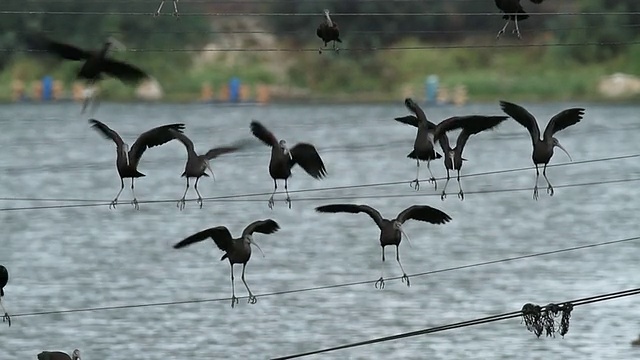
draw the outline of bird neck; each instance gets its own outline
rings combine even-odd
[[[329,13],[325,13],[324,15],[328,26],[331,27],[333,27],[333,23],[330,17]]]

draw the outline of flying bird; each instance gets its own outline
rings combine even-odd
[[[380,229],[380,235],[379,239],[382,250],[382,271],[381,276],[375,284],[376,288],[384,289],[384,275],[385,247],[391,245],[396,246],[396,259],[403,273],[402,282],[410,286],[409,278],[401,264],[399,256],[399,246],[403,233],[408,240],[409,238],[401,227],[404,222],[411,219],[426,222],[433,224],[443,224],[450,221],[451,217],[445,213],[437,209],[427,206],[413,205],[400,212],[396,218],[392,220],[384,219],[377,210],[367,205],[338,204],[320,206],[316,208],[316,212],[327,213],[365,213],[369,215]]]
[[[289,150],[285,140],[278,141],[274,134],[271,132],[258,121],[252,121],[250,127],[253,135],[267,145],[271,147],[271,156],[269,166],[269,172],[274,181],[274,190],[268,202],[269,207],[273,209],[274,201],[274,196],[277,190],[277,179],[284,179],[284,186],[286,194],[286,201],[291,209],[291,200],[288,191],[288,180],[291,175],[291,170],[294,165],[298,164],[312,177],[316,179],[320,179],[326,176],[326,170],[323,162],[315,147],[311,144],[307,143],[298,143]]]
[[[147,73],[135,66],[122,61],[117,60],[107,57],[108,52],[112,46],[124,49],[124,45],[113,38],[109,37],[100,50],[86,50],[73,45],[53,40],[42,34],[31,34],[27,36],[27,45],[33,50],[42,51],[53,54],[63,59],[75,61],[85,61],[77,74],[77,78],[86,80],[89,87],[90,95],[84,99],[82,112],[84,112],[88,104],[93,100],[95,91],[94,86],[103,79],[103,74],[109,75],[129,84],[135,84],[149,77]]]
[[[179,0],[173,0],[173,5],[174,9],[173,16],[179,17],[178,8],[177,9],[177,4]],[[155,17],[159,16],[161,10],[165,2],[165,0],[162,0],[157,10],[154,14]]]
[[[324,15],[324,19],[317,28],[316,35],[323,40],[324,44],[323,48],[319,48],[319,53],[322,54],[322,49],[326,47],[329,42],[333,42],[333,50],[339,53],[339,49],[336,46],[336,41],[342,43],[339,32],[339,28],[337,23],[331,19],[328,9],[324,9],[323,13]]]
[[[495,0],[496,6],[506,15],[503,15],[503,19],[507,20],[507,22],[502,29],[498,32],[497,37],[498,38],[503,34],[511,21],[514,21],[515,25],[515,29],[513,31],[517,36],[520,40],[521,36],[520,31],[518,26],[518,22],[526,19],[529,17],[524,10],[520,3],[520,0]],[[543,2],[543,0],[530,0],[532,3],[539,4]]]
[[[199,232],[188,237],[173,246],[176,250],[192,244],[198,242],[211,238],[220,250],[224,251],[225,253],[220,260],[228,259],[231,267],[232,299],[231,306],[234,307],[238,302],[235,293],[233,264],[242,264],[243,266],[241,278],[249,294],[248,302],[252,304],[256,303],[257,299],[250,290],[245,280],[245,268],[251,256],[251,245],[255,245],[262,253],[262,251],[253,238],[253,233],[272,234],[276,232],[280,229],[278,223],[271,219],[266,219],[252,222],[244,229],[240,238],[233,238],[228,229],[224,226],[213,227]]]
[[[49,351],[44,351],[38,354],[37,357],[38,360],[80,360],[80,351],[77,349],[75,349],[70,357],[67,353],[56,351],[53,352]]]
[[[197,188],[199,179],[204,176],[206,177],[210,176],[206,172],[207,168],[211,172],[211,176],[215,179],[210,163],[211,160],[221,155],[237,151],[243,146],[244,142],[237,142],[236,144],[229,146],[212,148],[204,154],[199,155],[195,151],[193,142],[185,135],[181,131],[169,130],[173,135],[177,139],[184,145],[187,151],[187,160],[184,171],[181,176],[186,178],[186,187],[183,196],[178,202],[177,206],[182,210],[185,206],[185,198],[189,188],[189,178],[196,178],[194,188],[198,196],[197,202],[202,209],[202,198]]]
[[[447,179],[441,195],[442,201],[446,196],[446,190],[450,177],[450,171],[457,170],[457,180],[459,187],[458,197],[462,200],[464,199],[464,193],[461,186],[460,179],[460,172],[463,162],[467,160],[461,157],[465,146],[470,136],[484,131],[493,129],[508,118],[507,116],[486,116],[472,115],[465,118],[473,118],[468,120],[467,126],[463,127],[461,132],[458,136],[455,148],[450,148],[449,140],[447,134],[443,134],[439,140],[440,145],[444,154],[444,164],[447,171]]]
[[[531,137],[533,148],[532,159],[536,168],[536,180],[533,195],[534,200],[538,200],[538,183],[539,173],[538,164],[544,164],[543,175],[548,184],[547,193],[552,197],[554,193],[554,190],[546,175],[546,168],[554,153],[554,147],[558,147],[565,152],[572,162],[571,157],[567,151],[553,135],[558,132],[581,121],[583,117],[585,109],[581,108],[572,108],[564,110],[551,118],[544,131],[542,141],[540,138],[540,130],[536,118],[521,106],[505,101],[500,101],[501,108],[504,112],[515,120],[529,131]]]
[[[172,124],[157,127],[143,133],[138,137],[130,149],[128,145],[122,139],[119,134],[103,123],[95,119],[90,119],[91,126],[106,138],[112,140],[116,145],[117,156],[116,161],[116,165],[121,182],[121,187],[119,192],[109,206],[115,208],[119,197],[124,188],[124,178],[131,178],[131,188],[133,196],[132,203],[136,209],[139,209],[138,202],[135,195],[134,188],[134,178],[146,176],[137,170],[138,163],[146,149],[164,144],[174,139],[175,132],[181,132],[184,128],[185,124]]]
[[[2,303],[2,299],[4,296],[4,288],[7,284],[9,279],[9,275],[8,271],[6,267],[2,265],[0,265],[0,307],[1,307],[4,314],[2,318],[3,322],[8,322],[9,328],[11,325],[11,319],[4,306]]]

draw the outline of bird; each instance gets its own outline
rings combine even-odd
[[[0,265],[0,306],[2,310],[4,313],[2,318],[3,322],[8,322],[9,328],[11,325],[11,319],[3,304],[2,303],[2,299],[4,296],[4,288],[7,284],[9,279],[9,275],[8,271],[6,267],[2,265]]]
[[[496,6],[506,15],[503,15],[503,19],[507,20],[507,22],[502,29],[498,32],[497,37],[498,39],[504,33],[507,27],[512,20],[515,24],[515,28],[512,32],[518,35],[517,36],[520,40],[521,36],[520,31],[518,26],[518,22],[526,19],[529,17],[524,10],[520,3],[520,0],[495,0]],[[545,0],[530,0],[532,3],[539,4]]]
[[[444,154],[444,164],[447,171],[447,179],[441,194],[442,201],[446,198],[446,190],[450,177],[450,171],[457,170],[457,180],[459,187],[458,197],[463,201],[464,195],[460,182],[460,172],[463,162],[467,160],[461,157],[465,146],[470,136],[481,132],[487,130],[493,129],[501,123],[509,118],[508,116],[488,116],[470,115],[474,119],[467,121],[468,125],[464,126],[458,136],[455,147],[451,149],[448,137],[446,133],[441,136],[439,140],[440,145]]]
[[[179,17],[178,8],[177,9],[177,4],[179,0],[173,0],[174,11],[173,16]],[[164,4],[165,0],[162,0],[157,10],[154,14],[154,18],[155,17],[159,16],[161,10]]]
[[[103,79],[103,74],[107,74],[120,80],[126,83],[135,84],[150,76],[146,72],[135,66],[122,61],[112,59],[106,56],[111,47],[124,49],[125,47],[113,37],[108,37],[100,50],[86,50],[76,46],[54,40],[42,34],[34,33],[27,35],[27,44],[34,50],[38,50],[53,54],[66,60],[79,61],[85,61],[77,74],[77,78],[86,80],[89,86],[88,90],[90,95],[86,97],[83,103],[82,114],[94,97],[95,90],[93,86]]]
[[[333,48],[338,54],[339,50],[336,46],[336,41],[342,43],[339,32],[339,28],[337,23],[331,19],[329,9],[324,9],[323,11],[324,19],[317,28],[316,35],[323,40],[324,44],[323,48],[319,48],[319,53],[322,54],[322,49],[326,47],[329,42],[333,41]]]
[[[420,160],[427,161],[427,167],[431,176],[428,182],[433,182],[437,191],[437,182],[430,168],[430,161],[441,158],[443,156],[435,151],[435,144],[446,132],[468,126],[476,127],[473,123],[476,119],[475,117],[452,117],[442,121],[437,125],[429,121],[421,107],[410,98],[406,98],[404,102],[406,107],[415,114],[401,117],[394,118],[396,121],[413,126],[418,128],[414,144],[413,151],[406,156],[409,158],[416,159],[417,170],[416,177],[409,185],[419,191],[419,178]]]
[[[322,160],[315,147],[312,144],[299,142],[289,150],[285,140],[278,141],[274,134],[259,122],[254,120],[250,123],[250,128],[254,136],[272,148],[269,166],[269,172],[274,181],[274,190],[268,202],[269,208],[273,209],[274,201],[274,196],[277,190],[277,179],[284,179],[284,186],[286,194],[286,201],[291,209],[291,200],[288,191],[288,180],[291,175],[291,170],[294,165],[298,164],[312,177],[319,180],[326,176],[326,169]]]
[[[379,211],[368,205],[342,204],[333,204],[316,207],[316,211],[322,213],[365,213],[370,216],[380,229],[380,235],[379,239],[382,250],[382,270],[381,277],[375,282],[375,288],[384,289],[384,275],[385,247],[391,245],[396,246],[396,259],[403,273],[402,282],[410,286],[409,278],[402,266],[399,255],[399,246],[403,233],[409,241],[409,237],[404,232],[401,227],[404,222],[412,219],[431,223],[432,224],[444,224],[450,221],[451,217],[442,211],[426,205],[413,205],[400,212],[395,219],[391,220],[383,218]]]
[[[234,239],[228,229],[224,226],[219,226],[203,230],[188,237],[174,245],[174,249],[179,249],[192,244],[198,242],[211,238],[220,250],[224,251],[225,253],[220,260],[228,259],[230,264],[231,270],[232,298],[231,304],[232,308],[238,303],[235,293],[233,264],[242,264],[243,266],[241,278],[249,294],[248,303],[254,304],[258,301],[249,288],[245,280],[245,272],[246,266],[251,256],[251,244],[255,245],[264,256],[264,254],[253,238],[253,233],[272,234],[278,231],[280,227],[278,223],[271,219],[265,219],[252,222],[243,230],[241,237]]]
[[[546,175],[546,169],[548,164],[554,153],[554,147],[558,147],[565,152],[571,161],[571,157],[567,151],[553,135],[558,132],[581,121],[584,115],[585,109],[581,108],[572,108],[564,110],[554,116],[550,119],[544,131],[542,141],[540,138],[540,130],[535,117],[521,106],[505,101],[500,101],[501,109],[508,115],[529,131],[533,146],[532,159],[536,168],[536,180],[533,195],[533,199],[538,200],[538,183],[539,173],[538,164],[544,164],[543,175],[548,184],[547,193],[553,197],[554,190]]]
[[[110,203],[109,208],[115,208],[117,204],[117,200],[124,188],[124,178],[131,178],[131,187],[133,198],[132,203],[136,209],[140,209],[134,191],[134,179],[140,177],[147,176],[138,171],[137,167],[141,157],[147,148],[162,145],[174,139],[175,132],[170,131],[182,132],[185,125],[180,123],[165,125],[154,128],[143,133],[139,136],[130,148],[122,139],[119,134],[103,123],[95,119],[89,119],[91,126],[106,138],[112,140],[116,145],[117,156],[116,161],[116,165],[121,181],[121,188],[114,200]]]
[[[49,351],[43,351],[37,355],[38,360],[80,360],[80,351],[77,349],[75,349],[70,357],[67,353],[56,351],[53,352]]]
[[[178,202],[177,206],[182,210],[185,205],[185,198],[189,188],[189,178],[196,178],[194,188],[198,196],[197,202],[202,209],[202,198],[197,187],[200,177],[204,176],[208,177],[209,176],[206,172],[207,168],[211,173],[215,180],[215,177],[209,161],[221,155],[237,151],[242,147],[244,143],[238,142],[235,144],[230,146],[218,147],[210,149],[204,154],[198,155],[195,151],[193,142],[184,134],[182,132],[171,129],[169,130],[176,139],[180,141],[186,148],[188,156],[184,171],[181,176],[186,178],[186,187],[183,196]]]

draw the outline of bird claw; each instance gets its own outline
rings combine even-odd
[[[198,203],[201,210],[203,206],[203,201],[201,197],[199,197],[196,201],[197,205]]]
[[[441,194],[441,200],[444,201],[447,196],[447,195],[444,190]]]
[[[462,190],[458,193],[458,197],[462,202],[464,199],[464,194]]]
[[[257,303],[257,297],[252,294],[250,294],[248,300],[248,302],[249,304],[253,304]]]
[[[420,187],[419,181],[418,177],[411,182],[410,183],[410,187],[416,189],[414,190],[418,191]]]
[[[549,196],[553,196],[554,194],[554,190],[552,186],[550,184],[547,189],[547,194],[548,192]]]
[[[384,289],[385,285],[385,283],[383,277],[380,277],[376,282],[374,285],[376,289]]]
[[[236,295],[233,295],[231,301],[231,306],[233,309],[236,303],[237,305],[239,301],[237,297],[234,296]]]
[[[292,204],[291,200],[289,196],[288,195],[286,199],[285,200],[285,201],[288,205],[289,209],[291,209],[292,205]]]
[[[337,54],[339,54],[340,49],[339,48],[335,48],[336,55]]]
[[[319,54],[322,54],[322,48],[318,48],[320,49],[318,50]]]
[[[504,32],[504,30],[500,30],[497,34],[496,39],[499,39],[500,37]]]
[[[138,202],[136,198],[134,198],[131,202],[131,203],[137,211],[138,209],[139,211],[139,206]]]
[[[273,195],[268,201],[268,205],[270,209],[273,209],[274,203],[275,203],[273,197]]]
[[[109,208],[110,209],[116,209],[117,201],[117,199],[115,199],[110,203]]]
[[[4,322],[8,322],[8,325],[10,328],[11,324],[11,319],[8,313],[5,312],[2,318],[3,323]]]
[[[182,211],[185,207],[185,199],[183,198],[179,200],[178,201],[176,206],[180,209],[178,210]]]
[[[538,200],[538,190],[537,185],[534,189],[533,194],[533,198],[534,200]]]
[[[407,286],[410,287],[410,282],[409,278],[406,273],[404,274],[403,275],[401,280],[404,284],[405,282],[406,281]]]

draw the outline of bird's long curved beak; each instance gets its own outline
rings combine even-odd
[[[112,47],[118,50],[125,51],[126,51],[126,47],[124,44],[113,37],[109,35],[108,39],[112,45]]]
[[[324,11],[324,15],[327,21],[329,26],[332,27],[333,25],[332,21],[329,14],[329,10],[325,9]]]
[[[264,258],[265,256],[265,254],[264,253],[259,246],[254,240],[251,240],[250,243],[256,246],[259,250],[263,256]]]
[[[405,236],[408,242],[410,247],[412,247],[411,241],[409,237],[406,233],[402,228],[403,227],[399,227],[400,232],[404,235],[404,238]]]
[[[557,145],[561,150],[565,152],[565,153],[569,158],[572,163],[572,159],[571,157],[565,148],[558,142]]]

